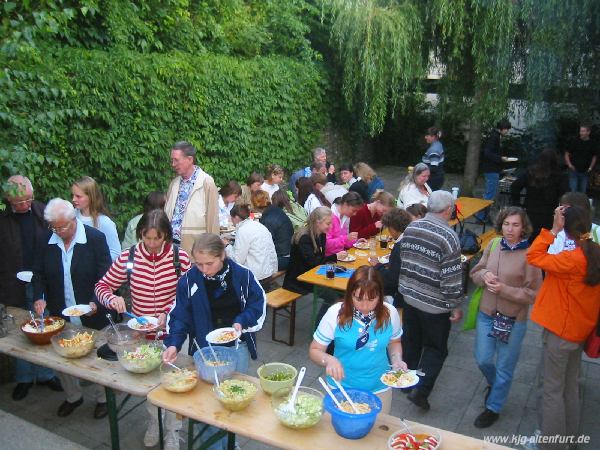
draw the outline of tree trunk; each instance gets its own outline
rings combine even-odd
[[[478,173],[480,151],[481,149],[482,135],[480,121],[473,117],[470,121],[468,132],[468,142],[463,180],[463,195],[468,196],[473,196],[473,190],[477,181]]]

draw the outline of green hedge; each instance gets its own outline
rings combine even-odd
[[[181,53],[141,55],[124,49],[108,52],[78,49],[61,49],[45,52],[23,52],[16,61],[2,61],[3,72],[0,76],[0,155],[3,177],[19,171],[33,178],[38,198],[67,195],[71,182],[82,175],[91,175],[101,183],[110,207],[120,226],[139,209],[143,198],[150,190],[165,189],[173,176],[169,162],[169,146],[179,140],[189,140],[199,149],[199,163],[219,184],[231,179],[243,180],[253,170],[263,170],[266,163],[277,163],[292,170],[308,159],[308,152],[328,122],[324,94],[326,88],[324,75],[315,63],[297,61],[283,57],[260,57],[248,60],[206,54],[196,57]]]

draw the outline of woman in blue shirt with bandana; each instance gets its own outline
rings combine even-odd
[[[327,375],[341,382],[344,387],[370,390],[382,400],[382,413],[390,413],[392,394],[390,389],[380,381],[381,375],[389,370],[390,360],[393,370],[408,370],[402,358],[402,349],[400,339],[402,332],[400,317],[396,309],[384,301],[384,286],[381,274],[374,267],[362,266],[355,271],[349,281],[343,302],[332,305],[323,318],[314,334],[309,353],[311,360],[317,364],[325,367]],[[334,355],[327,354],[326,350],[331,341],[335,343]]]

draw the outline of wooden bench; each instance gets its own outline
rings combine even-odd
[[[290,346],[294,346],[296,308],[296,300],[303,295],[283,288],[279,288],[266,294],[267,300],[267,304],[273,309],[272,326],[272,340],[276,342],[284,343]],[[288,339],[287,341],[276,338],[276,320],[278,315],[290,318],[289,319],[289,328]],[[285,310],[285,315],[281,312]]]

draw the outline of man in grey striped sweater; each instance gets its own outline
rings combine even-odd
[[[454,200],[451,194],[445,191],[434,191],[428,199],[428,213],[424,218],[411,223],[406,229],[399,243],[401,262],[399,281],[399,291],[404,297],[406,304],[403,314],[403,331],[402,342],[405,361],[410,369],[421,369],[425,374],[418,386],[410,391],[408,399],[424,410],[431,408],[427,399],[441,370],[448,352],[447,343],[452,322],[460,320],[462,313],[459,307],[463,297],[461,253],[458,235],[447,225],[454,208]]]

